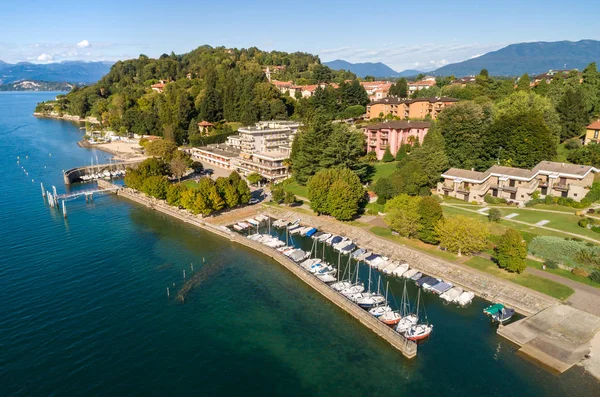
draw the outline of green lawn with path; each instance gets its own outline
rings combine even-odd
[[[373,226],[370,230],[373,234],[396,243],[410,247],[420,251],[422,251],[446,260],[454,261],[458,258],[456,254],[449,252],[440,250],[435,246],[424,243],[418,240],[410,239],[392,234],[392,232],[389,228],[378,226]]]
[[[578,276],[567,270],[558,268],[559,269],[552,269],[546,268],[544,271],[584,284],[597,288],[600,288],[600,284],[593,281],[586,277]],[[531,260],[527,260],[527,266],[530,267],[535,268],[539,270],[543,270],[542,267],[542,263],[537,261]]]
[[[463,263],[470,267],[502,279],[507,280],[555,298],[562,300],[566,299],[574,293],[573,289],[565,285],[531,274],[524,273],[522,274],[511,273],[500,268],[493,261],[480,257],[474,257]],[[533,261],[528,260],[528,264]]]

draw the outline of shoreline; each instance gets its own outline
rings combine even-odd
[[[213,225],[202,220],[185,210],[175,209],[164,202],[150,197],[128,188],[121,188],[116,191],[117,197],[122,197],[197,227],[244,246],[273,259],[302,281],[346,313],[354,318],[403,354],[406,358],[411,359],[417,356],[417,343],[408,340],[358,306],[354,304],[345,297],[317,279],[311,274],[302,269],[294,262],[273,249],[267,247],[243,237],[222,226]],[[99,186],[107,187],[113,184],[100,180]]]
[[[76,116],[65,114],[61,116],[55,113],[47,113],[33,112],[33,116],[36,117],[53,119],[70,121],[80,123],[91,122],[89,123],[99,124],[98,120],[94,117],[89,116],[83,119],[79,116]]]
[[[112,147],[110,145],[118,147],[120,145],[130,145],[132,144],[111,142],[111,143],[96,144],[92,145],[86,139],[77,142],[78,147],[89,149],[96,149],[113,155],[113,159],[122,161],[143,160],[149,157],[142,154],[138,154],[131,151],[122,151]]]

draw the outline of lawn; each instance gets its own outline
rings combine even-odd
[[[446,260],[455,261],[458,257],[453,253],[439,250],[436,246],[426,244],[418,240],[414,240],[395,235],[393,235],[391,230],[387,228],[379,226],[373,226],[370,230],[373,234],[396,243],[410,247],[420,251],[423,251]]]
[[[525,273],[523,274],[510,273],[498,267],[495,263],[490,260],[479,257],[474,257],[463,263],[467,266],[492,275],[512,282],[558,299],[563,300],[567,298],[574,293],[574,290],[565,285],[530,274]]]
[[[199,184],[194,180],[186,180],[181,182],[183,185],[189,188],[196,189],[198,189]]]
[[[384,206],[383,204],[379,204],[375,202],[371,203],[368,203],[366,206],[367,213],[371,213],[375,215],[380,212],[383,213],[384,211]]]
[[[556,269],[552,269],[546,268],[545,271],[574,281],[589,285],[596,288],[600,288],[600,284],[594,282],[586,277],[577,276],[571,272],[560,268]],[[542,263],[537,261],[531,260],[527,260],[527,266],[541,270],[542,270]]]
[[[389,176],[391,173],[397,169],[397,163],[398,162],[395,161],[386,163],[382,162],[379,162],[375,164],[374,163],[375,173],[373,177],[372,184],[373,184],[380,178]]]
[[[581,209],[572,208],[572,207],[563,206],[555,204],[551,205],[543,204],[538,204],[531,208],[537,209],[563,212],[570,213],[576,213],[577,211],[581,211]]]
[[[284,183],[282,186],[285,191],[289,191],[293,193],[295,195],[299,197],[304,199],[308,198],[308,193],[307,188],[308,187],[299,185],[295,180],[287,183]]]

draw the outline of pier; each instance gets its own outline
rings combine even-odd
[[[123,171],[127,168],[136,168],[142,160],[131,160],[133,161],[117,162],[106,164],[100,164],[78,167],[66,170],[63,171],[63,175],[64,183],[67,185],[80,181],[83,176],[87,176],[95,174],[101,174],[106,171],[112,172],[117,171]]]

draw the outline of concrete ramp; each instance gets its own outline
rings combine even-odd
[[[520,346],[519,352],[531,358],[554,371],[561,373],[565,371],[582,360],[589,351],[590,341],[600,329],[600,318],[586,312],[564,305],[557,305],[546,309],[534,315],[506,326],[500,327],[497,333]]]

